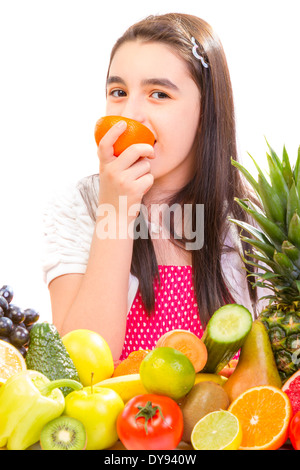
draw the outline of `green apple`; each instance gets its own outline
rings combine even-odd
[[[85,387],[78,391],[74,391],[67,395],[65,399],[65,406],[64,415],[75,418],[82,422],[86,430],[87,436],[87,450],[100,450],[107,449],[112,446],[117,442],[118,438],[116,427],[116,421],[119,414],[124,409],[124,403],[120,396],[114,390],[97,386]]]

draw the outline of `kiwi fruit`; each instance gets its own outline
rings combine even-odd
[[[82,423],[78,420],[74,418],[65,416],[61,416],[47,423],[43,429],[40,436],[40,445],[43,450],[85,450],[87,439],[86,431]]]
[[[182,440],[186,442],[190,442],[191,434],[194,426],[199,420],[210,412],[222,409],[226,410],[229,406],[229,398],[222,386],[216,383],[208,381],[200,382],[194,385],[189,393],[185,397],[180,406],[183,415],[184,425],[184,430]]]

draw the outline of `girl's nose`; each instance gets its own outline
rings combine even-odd
[[[145,123],[146,119],[146,115],[145,114],[143,105],[140,99],[128,99],[122,110],[122,116],[125,117],[135,120],[141,123]]]

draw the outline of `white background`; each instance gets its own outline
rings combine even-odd
[[[299,22],[299,0],[253,0],[249,2],[241,0],[160,0],[143,1],[117,0],[107,2],[101,0],[0,0],[0,199],[0,285],[11,284],[15,292],[14,302],[24,308],[33,307],[40,311],[42,319],[52,320],[48,291],[42,279],[41,265],[42,245],[42,213],[46,203],[53,194],[84,176],[99,171],[93,133],[95,121],[104,114],[105,106],[104,86],[109,55],[114,42],[128,26],[150,14],[178,11],[200,16],[211,24],[221,38],[229,63],[235,98],[240,156],[243,162],[253,170],[247,151],[265,167],[265,136],[279,154],[285,144],[294,161],[300,141],[300,126],[299,57],[300,45]]]

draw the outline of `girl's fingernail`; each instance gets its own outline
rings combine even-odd
[[[127,125],[125,121],[120,121],[117,123],[117,127],[122,128],[126,126]]]

